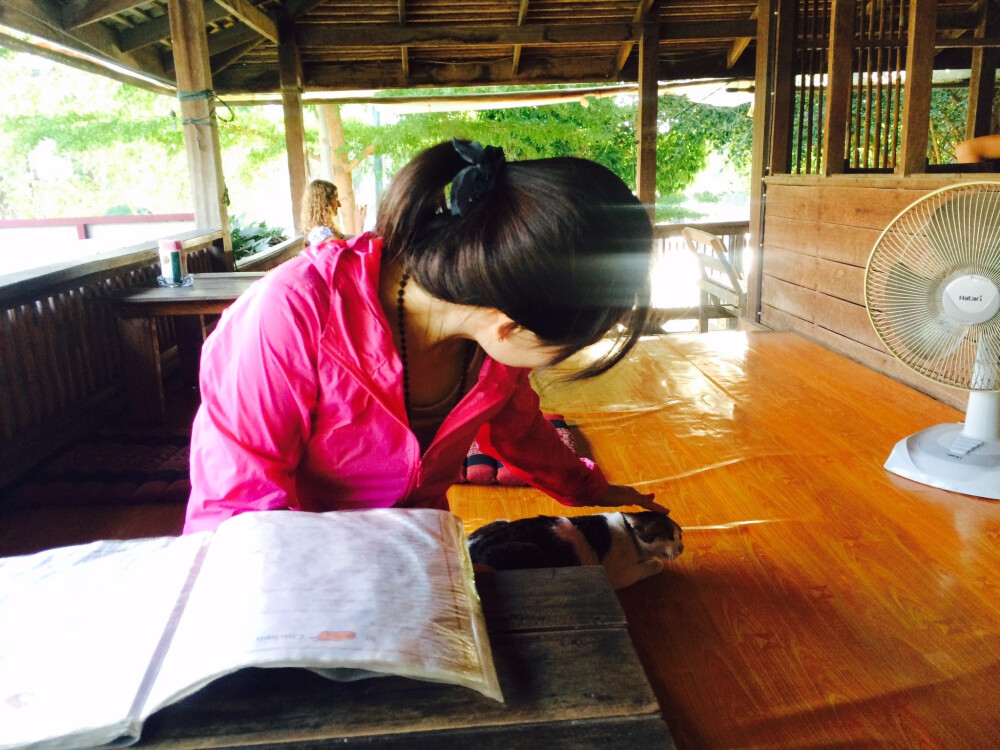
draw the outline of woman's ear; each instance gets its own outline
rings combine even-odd
[[[505,314],[499,311],[495,311],[496,319],[496,340],[501,342],[513,334],[521,327]]]

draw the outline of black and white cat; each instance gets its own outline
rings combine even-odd
[[[589,565],[602,565],[606,570],[614,588],[620,589],[660,572],[664,566],[664,559],[673,560],[683,552],[682,529],[667,513],[645,511],[637,513],[618,512],[569,517],[541,516],[513,521],[501,520],[490,523],[472,532],[468,539],[471,562],[498,570]]]

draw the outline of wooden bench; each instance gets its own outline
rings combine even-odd
[[[390,747],[396,750],[445,747],[455,750],[510,750],[536,748],[575,750],[610,747],[655,749],[675,747],[661,717],[659,707],[632,646],[623,613],[602,567],[589,567],[484,573],[476,577],[505,703],[498,703],[467,688],[389,677],[339,684],[302,669],[249,669],[223,678],[147,720],[138,748],[224,747],[245,746],[294,748],[343,747]]]

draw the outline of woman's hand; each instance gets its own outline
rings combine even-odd
[[[641,507],[647,510],[659,512],[668,512],[667,508],[655,502],[653,493],[642,493],[630,486],[616,485],[609,485],[607,493],[596,505],[603,507],[616,507],[633,505]]]

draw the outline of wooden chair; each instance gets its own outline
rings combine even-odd
[[[682,234],[689,249],[698,258],[700,273],[698,284],[701,294],[699,309],[699,330],[703,333],[708,331],[708,323],[710,319],[727,319],[727,328],[737,328],[741,309],[745,306],[746,296],[741,275],[729,261],[724,243],[719,236],[691,227],[684,227]]]

